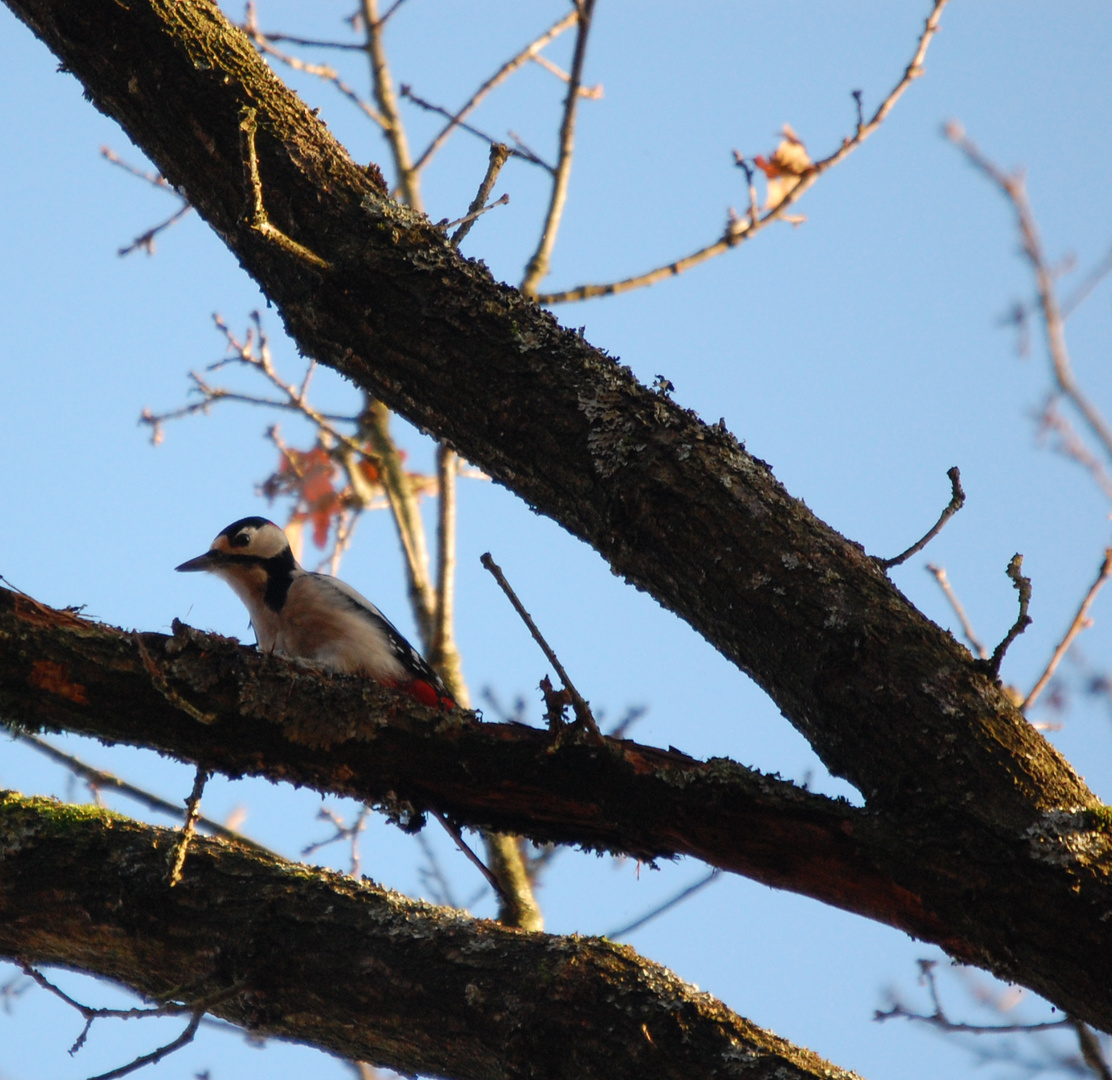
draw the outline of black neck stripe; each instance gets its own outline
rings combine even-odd
[[[267,583],[264,595],[264,604],[275,612],[281,611],[286,601],[293,579],[293,573],[297,564],[290,549],[286,548],[283,552],[268,559],[255,558],[257,562],[265,568],[267,575]]]

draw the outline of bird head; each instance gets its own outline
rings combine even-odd
[[[269,520],[257,516],[243,518],[229,525],[217,535],[206,553],[183,563],[175,568],[182,572],[209,571],[231,581],[246,581],[257,577],[263,581],[274,566],[293,569],[296,565],[288,540],[282,529]]]

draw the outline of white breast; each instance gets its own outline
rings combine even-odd
[[[405,680],[407,673],[378,622],[386,620],[373,605],[344,583],[327,576],[296,571],[285,604],[277,615],[268,610],[259,616],[264,627],[255,626],[261,648],[270,648],[282,655],[307,660],[340,672],[365,675],[386,683]],[[274,630],[271,645],[264,640]]]

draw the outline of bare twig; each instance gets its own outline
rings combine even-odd
[[[433,902],[439,905],[457,908],[461,906],[456,899],[448,877],[424,830],[416,834],[417,841],[427,862],[427,866],[418,867],[418,874],[428,891]]]
[[[192,206],[185,201],[170,217],[150,228],[136,237],[130,244],[120,247],[117,251],[117,256],[124,257],[139,249],[143,249],[149,257],[155,253],[155,239],[158,234],[170,228],[192,210]]]
[[[438,811],[431,809],[431,813],[453,839],[460,851],[477,867],[496,894],[506,904],[512,903],[498,878],[479,858],[462,837],[460,830],[443,815]]]
[[[626,925],[617,929],[609,931],[604,935],[608,938],[616,940],[624,937],[665,913],[708,886],[718,879],[722,873],[720,869],[716,868],[691,885],[685,888],[663,903]]]
[[[756,224],[759,214],[759,208],[757,192],[754,181],[755,175],[753,166],[736,149],[734,153],[735,165],[744,171],[746,177],[748,200],[747,219],[751,226]],[[736,229],[737,225],[731,221],[731,228]]]
[[[457,516],[456,489],[458,470],[458,456],[443,442],[437,450],[438,502],[438,559],[435,619],[429,655],[432,664],[449,686],[461,707],[468,707],[466,688],[462,676],[462,663],[454,636],[454,605],[456,558],[456,526]],[[462,691],[464,698],[461,702],[458,693]]]
[[[210,771],[198,765],[193,786],[185,805],[186,813],[179,837],[170,854],[168,880],[170,887],[177,885],[181,880],[182,872],[190,843],[195,831],[199,816],[199,807],[204,788],[211,775]]]
[[[570,75],[542,54],[534,54],[530,59],[565,83],[570,81]],[[580,97],[592,100],[601,100],[604,94],[602,84],[597,84],[590,87],[580,86],[578,92]]]
[[[1018,553],[1011,558],[1006,571],[1007,575],[1012,581],[1019,595],[1019,612],[1016,620],[1005,637],[997,646],[987,663],[993,675],[998,675],[1003,658],[1012,641],[1023,632],[1032,621],[1028,614],[1028,608],[1031,596],[1031,581],[1021,574],[1023,556]]]
[[[864,126],[863,103],[863,93],[860,89],[852,91],[851,95],[855,103],[856,119],[856,131],[860,132]]]
[[[564,687],[570,696],[577,719],[596,739],[601,740],[602,736],[588,704],[574,686],[564,668],[509,584],[501,570],[488,552],[481,556],[481,563],[493,576],[521,618],[557,673]]]
[[[110,163],[122,169],[135,177],[143,180],[152,186],[167,190],[174,190],[172,185],[160,174],[140,169],[132,165],[121,158],[110,148],[105,145],[100,148],[100,155]]]
[[[509,147],[501,143],[493,143],[490,148],[487,170],[474,198],[469,206],[467,215],[459,221],[459,226],[451,238],[452,245],[458,248],[461,242],[471,229],[473,222],[490,208],[486,206],[486,201],[489,197],[499,173],[512,152]],[[494,206],[508,201],[508,195],[503,195]]]
[[[435,624],[436,597],[431,580],[429,558],[424,527],[421,519],[416,493],[404,468],[403,459],[389,431],[390,413],[386,406],[377,400],[369,402],[360,417],[361,433],[370,443],[379,460],[381,481],[389,500],[405,558],[410,601],[424,648],[429,651]]]
[[[355,90],[341,79],[337,71],[329,65],[310,63],[277,49],[272,42],[283,40],[302,45],[325,45],[326,43],[303,40],[281,35],[266,35],[258,27],[254,5],[248,2],[245,20],[239,27],[262,54],[271,56],[292,69],[311,75],[330,83],[372,121],[385,130],[387,126],[386,118],[361,97]],[[366,45],[334,43],[328,46],[365,51]]]
[[[257,120],[257,109],[246,106],[240,112],[241,150],[243,157],[245,187],[247,192],[245,217],[250,227],[291,256],[320,270],[331,269],[331,264],[283,232],[271,223],[265,209],[256,148]]]
[[[84,1028],[69,1051],[74,1054],[83,1046],[93,1022],[101,1018],[130,1019],[191,1014],[191,1020],[181,1035],[170,1043],[119,1068],[90,1079],[92,1080],[109,1080],[126,1075],[148,1064],[154,1063],[191,1041],[205,1013],[210,1009],[242,993],[248,986],[247,981],[240,981],[222,990],[185,1004],[170,1001],[153,1008],[112,1009],[90,1007],[72,998],[26,962],[17,961],[23,972],[41,987],[78,1012],[85,1020]]]
[[[1026,710],[1033,706],[1054,674],[1062,658],[1080,633],[1093,624],[1088,615],[1089,610],[1097,595],[1112,574],[1112,548],[1106,548],[1103,560],[1096,579],[1090,587],[1066,633],[1056,648],[1046,668],[1029,693],[1020,708]]]
[[[988,651],[976,635],[962,605],[950,585],[945,568],[934,564],[928,564],[926,568],[935,578],[958,619],[967,640],[980,659],[987,660],[989,656]]]
[[[939,533],[946,523],[964,505],[965,495],[960,482],[960,471],[956,465],[947,471],[952,487],[952,495],[949,503],[934,526],[918,541],[902,553],[892,558],[878,560],[881,566],[887,569],[902,563],[921,550]]]
[[[1097,286],[1112,270],[1112,250],[1110,250],[1098,264],[1090,270],[1083,280],[1066,299],[1061,302],[1060,313],[1063,320],[1068,319],[1073,312],[1085,301]]]
[[[448,109],[434,103],[414,93],[410,85],[402,83],[399,88],[400,95],[420,108],[452,120],[455,115]],[[518,147],[511,154],[542,168],[551,173],[555,172],[554,167],[532,151],[511,133],[509,133]],[[458,121],[455,126],[488,144],[498,143],[498,139],[473,125]]]
[[[153,255],[155,251],[154,240],[158,234],[173,226],[192,209],[191,205],[185,200],[161,174],[139,169],[123,160],[107,146],[102,146],[100,152],[105,160],[134,176],[159,189],[173,192],[181,202],[181,206],[170,217],[140,234],[128,245],[118,249],[117,254],[121,257],[128,255],[141,247],[149,255]]]
[[[397,100],[384,46],[384,22],[378,15],[378,0],[362,0],[362,9],[366,39],[366,51],[370,61],[374,96],[383,120],[383,129],[393,157],[398,187],[403,201],[415,210],[423,210],[418,171],[414,167],[409,148],[405,128],[398,111]]]
[[[1078,1038],[1079,1048],[1085,1063],[1100,1080],[1112,1080],[1112,1071],[1105,1057],[1099,1040],[1093,1029],[1081,1021],[1073,1017],[1068,1017],[1068,1022],[1074,1029]]]
[[[469,232],[474,222],[488,212],[499,206],[507,205],[510,201],[509,193],[505,193],[497,199],[486,205],[482,205],[477,209],[456,220],[440,223],[445,230],[458,227],[456,233],[452,236],[450,241],[455,245]]]
[[[945,128],[945,135],[960,149],[967,159],[998,187],[1011,203],[1015,213],[1022,243],[1022,250],[1033,271],[1046,334],[1053,375],[1059,391],[1071,401],[1103,448],[1106,455],[1112,458],[1112,430],[1099,412],[1082,392],[1073,374],[1064,334],[1064,318],[1057,299],[1053,271],[1046,261],[1036,223],[1026,192],[1024,178],[1021,173],[1006,173],[985,156],[967,136],[959,123],[951,121]]]
[[[578,17],[577,12],[573,9],[499,68],[471,97],[456,113],[443,112],[448,118],[448,122],[433,139],[412,167],[418,172],[423,169],[443,145],[457,127],[465,127],[462,122],[490,92],[531,59],[538,59],[540,50],[575,23]],[[407,87],[402,87],[403,93],[417,104],[427,108],[427,104],[414,97]]]
[[[192,1042],[204,1014],[204,1009],[194,1010],[186,1027],[177,1038],[152,1052],[138,1057],[128,1064],[90,1078],[90,1080],[116,1080],[148,1065],[157,1063],[165,1057]]]
[[[252,22],[252,27],[268,42],[286,43],[302,47],[331,49],[364,53],[365,47],[364,43],[305,38],[289,34],[257,31],[256,23]],[[250,4],[250,16],[254,15],[254,5]],[[245,27],[241,24],[241,28],[247,32]]]
[[[1077,432],[1072,423],[1058,408],[1059,394],[1050,392],[1041,410],[1032,411],[1037,421],[1036,440],[1041,443],[1051,432],[1057,437],[1052,449],[1075,462],[1089,472],[1093,480],[1108,498],[1112,498],[1112,479],[1104,463],[1089,447]]]
[[[1068,1017],[1041,1022],[986,1025],[964,1023],[952,1021],[946,1014],[941,1003],[934,971],[937,962],[932,960],[918,960],[921,980],[927,987],[934,1010],[929,1014],[916,1013],[909,1010],[897,1001],[889,1010],[875,1010],[873,1020],[880,1022],[900,1018],[926,1023],[945,1032],[973,1034],[977,1035],[988,1034],[1023,1033],[1060,1029],[1072,1025]]]
[[[14,736],[48,758],[85,780],[93,788],[114,791],[154,811],[174,817],[184,817],[185,812],[183,807],[137,787],[110,773],[97,769],[62,751],[34,735],[16,732]],[[197,824],[219,838],[249,847],[263,854],[274,854],[268,848],[217,822],[202,815],[197,818]]]
[[[355,877],[359,874],[360,862],[358,843],[360,833],[364,830],[369,808],[365,805],[360,805],[355,821],[351,826],[345,825],[342,818],[326,807],[322,807],[316,816],[331,823],[335,830],[333,835],[321,841],[313,842],[302,849],[301,855],[306,858],[321,849],[336,842],[345,840],[350,842],[350,876]]]
[[[569,75],[559,138],[559,153],[551,190],[549,205],[537,247],[527,266],[520,290],[527,295],[535,297],[537,288],[548,272],[551,258],[566,201],[575,141],[575,127],[588,39],[590,32],[595,0],[577,0],[576,5],[578,15],[575,46]]]
[[[783,217],[788,209],[827,171],[841,162],[882,124],[895,104],[914,80],[923,73],[923,62],[929,46],[937,30],[942,11],[949,0],[935,0],[914,54],[902,77],[868,121],[858,127],[853,136],[844,138],[840,147],[826,158],[816,162],[799,177],[799,181],[785,193],[781,200],[753,222],[744,219],[729,222],[725,231],[719,239],[687,256],[642,274],[604,284],[589,284],[556,293],[538,294],[535,298],[540,304],[554,304],[616,294],[647,286],[690,269],[739,245],[773,222]]]

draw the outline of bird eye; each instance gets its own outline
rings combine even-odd
[[[231,545],[235,547],[245,547],[249,545],[251,538],[250,532],[243,531],[232,538]]]

